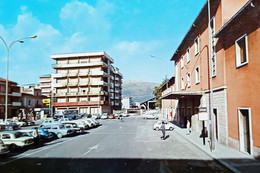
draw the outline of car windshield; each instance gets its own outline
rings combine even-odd
[[[59,125],[60,130],[61,129],[65,129],[65,125]]]
[[[22,132],[18,132],[14,134],[16,138],[19,138],[23,136],[23,133]]]

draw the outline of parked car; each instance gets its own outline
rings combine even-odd
[[[107,119],[108,118],[108,114],[107,113],[103,113],[100,118],[101,119]]]
[[[56,119],[48,119],[44,121],[40,126],[41,127],[49,128],[50,126],[60,124],[62,123],[58,120]]]
[[[10,151],[7,145],[6,146],[0,138],[0,155],[4,155],[9,153]]]
[[[39,134],[41,139],[46,140],[50,140],[54,138],[54,134],[52,133],[50,133],[48,129],[43,127],[37,127],[38,129],[38,134]],[[32,128],[33,131],[35,128]]]
[[[143,119],[158,119],[158,116],[153,114],[146,114],[142,115]]]
[[[154,124],[153,129],[158,131],[161,130],[161,126],[163,122],[164,122],[165,126],[165,130],[171,130],[171,132],[174,128],[173,124],[167,121],[166,121],[158,121]]]
[[[65,123],[61,123],[65,125],[65,127],[70,129],[74,132],[72,133],[75,134],[82,132],[80,131],[84,131],[79,127],[78,126],[75,122],[63,122]]]
[[[6,146],[7,145],[11,147],[9,148],[21,147],[25,147],[33,144],[34,142],[34,141],[33,137],[29,136],[23,136],[23,133],[18,131],[3,131],[5,132],[0,132],[0,138]]]
[[[7,122],[3,121],[0,121],[0,125],[2,126],[1,129],[13,130],[17,130],[20,129],[20,126],[14,122],[9,121],[11,120],[8,121],[7,119]]]
[[[96,119],[100,119],[101,118],[101,114],[93,114],[91,117],[91,118]]]
[[[7,122],[6,120],[7,124],[14,124],[19,126],[20,127],[26,126],[27,124],[27,123],[23,121],[19,121],[16,119],[7,119]]]
[[[13,125],[4,124],[0,124],[0,131],[10,131],[14,130],[13,127]],[[17,128],[16,130],[18,130]]]
[[[115,115],[113,114],[111,114],[107,117],[110,119],[115,119]]]
[[[49,125],[47,128],[49,132],[53,133],[59,138],[61,138],[65,136],[70,135],[73,133],[73,130],[68,128],[65,128],[67,127],[63,124],[51,124],[53,125]]]

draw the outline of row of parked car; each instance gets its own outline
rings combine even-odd
[[[52,119],[47,119],[40,124],[39,126],[30,128],[31,129],[15,129],[0,131],[0,155],[5,155],[15,148],[20,148],[25,147],[31,145],[35,143],[48,141],[57,138],[61,138],[65,136],[71,136],[83,133],[87,130],[91,128],[97,127],[101,125],[97,120],[93,118],[84,117],[76,120],[72,120],[68,118]]]

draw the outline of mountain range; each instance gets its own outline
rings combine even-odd
[[[127,97],[131,97],[134,102],[143,102],[154,97],[153,91],[155,86],[156,86],[160,85],[157,83],[141,81],[133,80],[124,80],[122,86],[122,98]]]

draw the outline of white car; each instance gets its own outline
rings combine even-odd
[[[141,117],[143,117],[143,119],[158,119],[158,116],[153,114],[145,114]]]
[[[162,122],[164,122],[165,126],[165,130],[171,130],[171,132],[174,128],[174,125],[171,123],[167,121],[159,121],[158,121],[154,124],[153,129],[158,131],[162,129],[161,128]]]
[[[63,138],[61,137],[65,136],[69,135],[73,133],[73,130],[68,128],[65,128],[67,127],[63,124],[54,124],[52,125],[51,125],[48,127],[47,128],[50,133],[52,133],[57,134],[55,135],[59,138]]]
[[[11,147],[9,148],[19,147],[23,147],[28,146],[34,143],[34,138],[30,136],[23,136],[23,133],[18,131],[2,131],[4,132],[0,132],[0,138],[6,146],[7,145]]]
[[[62,123],[58,120],[56,119],[48,119],[44,121],[40,126],[41,127],[49,128],[53,125],[57,125]]]
[[[100,119],[108,119],[108,114],[105,113],[101,115],[103,116],[100,117]]]
[[[10,151],[7,145],[6,146],[0,138],[0,155],[4,155],[10,152]]]

